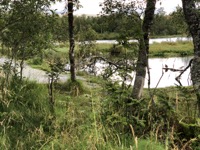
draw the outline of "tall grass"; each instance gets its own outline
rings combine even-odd
[[[23,150],[27,149],[52,150],[56,149],[81,150],[92,150],[96,149],[101,150],[154,150],[174,149],[176,148],[191,147],[195,148],[198,147],[198,136],[200,132],[195,113],[195,99],[192,88],[175,88],[157,89],[154,97],[155,103],[151,109],[147,107],[150,100],[147,94],[142,100],[137,100],[129,99],[130,103],[127,104],[127,100],[130,89],[123,89],[117,84],[106,83],[102,79],[85,76],[85,80],[74,83],[69,82],[65,83],[60,83],[55,85],[55,111],[54,116],[50,113],[48,99],[48,92],[47,85],[43,85],[27,81],[21,81],[14,77],[10,82],[6,99],[0,99],[0,126],[1,130],[0,135],[0,149],[16,149]],[[131,108],[131,112],[127,113],[129,107]],[[75,90],[74,94],[71,93]]]
[[[83,93],[78,96],[63,95],[61,91],[56,93],[56,99],[59,99],[56,102],[56,121],[55,126],[56,124],[55,136],[49,143],[44,146],[44,149],[56,149],[83,150],[81,149],[89,150],[98,149],[102,150],[119,149],[126,149],[128,150],[132,148],[135,149],[135,144],[131,136],[120,135],[117,130],[104,123],[102,119],[102,109],[104,101],[103,98],[102,88],[98,88],[94,90],[92,86],[88,86],[90,89],[91,93],[86,93],[88,94]],[[148,140],[138,139],[138,146],[139,150],[144,148],[149,149],[164,149],[164,147],[155,141]],[[60,88],[63,89],[63,86]],[[91,91],[95,91],[94,93]]]
[[[42,135],[44,131],[49,131],[49,110],[48,103],[46,99],[47,95],[47,89],[43,85],[39,85],[33,82],[23,81],[21,82],[18,77],[13,77],[11,80],[9,85],[7,89],[3,89],[8,91],[7,92],[6,96],[0,100],[1,115],[1,137],[0,144],[3,148],[8,149],[25,149],[29,147],[39,147],[44,141],[45,143],[46,137]]]

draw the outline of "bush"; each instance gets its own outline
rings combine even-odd
[[[35,58],[33,58],[32,63],[34,65],[40,65],[44,62],[43,61],[41,58],[37,57]]]
[[[109,49],[111,56],[118,56],[122,54],[126,54],[124,53],[126,52],[124,47],[121,45],[113,45],[112,49],[111,47],[110,50]]]

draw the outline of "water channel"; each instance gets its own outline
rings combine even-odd
[[[149,44],[151,44],[155,42],[159,43],[164,42],[170,42],[185,41],[190,41],[193,39],[190,37],[175,37],[171,38],[163,38],[151,39],[149,40]],[[107,44],[114,43],[112,44],[116,43],[115,44],[119,43],[115,40],[98,40],[95,42],[100,44],[103,43],[109,43]],[[131,40],[128,42],[138,42],[135,40]]]

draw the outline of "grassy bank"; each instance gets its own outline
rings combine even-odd
[[[177,57],[192,56],[193,52],[193,45],[191,41],[180,41],[178,42],[168,42],[156,43],[150,44],[150,48],[149,53],[150,58],[157,57],[165,58],[166,57]],[[50,71],[50,69],[49,65],[55,61],[60,61],[65,64],[68,63],[68,52],[69,48],[64,44],[59,45],[61,46],[57,46],[52,50],[48,50],[44,52],[43,56],[44,60],[43,58],[42,62],[40,57],[33,58],[28,60],[27,62],[30,66],[34,68],[39,69],[46,71]],[[91,54],[95,55],[97,54],[103,56],[110,56],[113,50],[113,44],[103,43],[99,44],[95,44],[95,46],[91,48],[86,48],[81,50],[79,46],[77,45],[76,44],[75,50],[76,58],[77,58],[85,53],[86,57],[90,55]],[[113,57],[119,57],[121,58],[127,55],[127,57],[131,59],[136,58],[136,51],[137,46],[133,46],[135,50],[122,48],[122,46],[118,46],[115,50],[120,53],[116,56]]]
[[[178,42],[166,42],[158,43],[154,43],[150,45],[150,57],[176,57],[191,56],[193,53],[193,45],[191,41],[180,41]]]
[[[193,43],[190,41],[179,41],[177,42],[166,42],[156,43],[150,44],[150,48],[149,53],[150,53],[150,57],[176,57],[191,56],[193,53]],[[105,43],[97,43],[95,49],[99,52],[104,53],[108,53],[111,48],[112,48],[113,44]],[[57,47],[56,50],[57,52],[61,52],[66,53],[68,52],[68,47],[63,47],[61,48]],[[76,51],[78,51],[78,47],[76,47]],[[130,50],[131,52],[131,49]]]

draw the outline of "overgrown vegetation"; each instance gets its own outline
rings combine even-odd
[[[198,149],[200,140],[199,135],[200,130],[199,121],[196,115],[196,104],[193,87],[173,87],[161,89],[157,89],[153,99],[155,103],[151,105],[147,90],[143,99],[139,100],[140,101],[129,98],[129,87],[122,87],[117,83],[114,84],[97,77],[91,77],[87,74],[84,81],[78,81],[77,84],[71,82],[65,83],[60,83],[55,85],[55,105],[54,103],[55,112],[53,116],[50,112],[50,105],[48,102],[48,89],[47,85],[43,85],[28,81],[21,81],[14,75],[10,80],[10,86],[6,87],[3,86],[4,78],[1,78],[1,93],[6,91],[4,98],[1,96],[1,139],[0,141],[1,149],[67,149],[145,149],[147,150],[152,149],[164,150],[167,146],[169,149],[184,148]],[[64,92],[68,89],[72,94]],[[88,88],[80,88],[86,86]]]
[[[140,100],[131,99],[129,94],[131,89],[127,86],[101,79],[101,78],[89,75],[83,72],[77,73],[83,78],[74,83],[69,80],[65,83],[55,83],[53,91],[54,97],[54,112],[52,113],[51,105],[49,102],[49,85],[35,83],[24,80],[22,81],[16,76],[9,77],[9,84],[5,82],[4,76],[8,70],[7,65],[2,73],[1,84],[1,109],[1,139],[0,141],[1,149],[31,149],[124,149],[147,149],[145,150],[154,149],[163,150],[167,148],[172,149],[179,149],[183,148],[198,149],[200,140],[199,137],[200,130],[194,91],[192,87],[185,88],[181,87],[173,87],[161,89],[157,89],[153,98],[155,103],[151,104],[152,99],[149,95],[146,88],[144,98]],[[44,53],[44,58],[42,63],[46,65],[48,71],[51,70],[49,63],[53,63],[57,61],[66,62],[66,58],[63,58],[63,52],[56,52],[52,51],[51,53]],[[185,44],[184,43],[166,43],[170,45]],[[123,51],[119,51],[123,55],[127,53]],[[36,62],[36,66],[40,66],[40,62]],[[107,50],[106,53],[111,54],[111,51]]]

